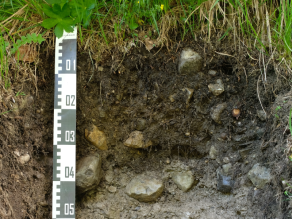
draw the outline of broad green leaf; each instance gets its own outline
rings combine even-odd
[[[75,9],[75,7],[71,12],[71,16],[74,17],[80,17]]]
[[[45,4],[42,4],[43,10],[46,15],[51,18],[60,18],[60,16],[56,13],[55,12],[51,7]]]
[[[51,5],[53,4],[57,4],[61,1],[59,0],[46,0],[47,3]]]
[[[71,26],[63,25],[64,30],[69,33],[74,31],[74,28]]]
[[[70,8],[68,4],[67,3],[61,8],[62,7],[58,4],[54,4],[53,7],[54,14],[55,13],[57,14],[62,18],[66,17],[70,15]]]
[[[83,25],[86,29],[90,23],[91,19],[91,11],[88,11],[88,10],[84,13],[83,18]]]
[[[57,24],[54,31],[56,36],[56,37],[61,38],[63,35],[63,30],[64,30],[62,25],[60,24],[61,23]]]
[[[135,30],[139,25],[137,24],[133,18],[130,20],[129,27],[131,30]]]
[[[52,10],[53,8],[53,12],[57,14],[61,17],[62,16],[61,11],[62,13],[62,9],[60,5],[58,4],[54,4]]]
[[[64,5],[64,4],[68,2],[68,0],[46,0],[47,3],[51,5],[56,4]]]
[[[72,19],[68,17],[68,18],[61,19],[63,20],[59,23],[62,23],[62,25],[72,26],[75,25],[75,21]]]
[[[68,4],[66,3],[63,7],[61,11],[61,16],[62,18],[66,17],[70,15],[71,10]]]
[[[42,23],[42,26],[47,29],[51,29],[53,27],[58,23],[59,23],[60,19],[52,18],[47,18],[49,19],[45,19]]]
[[[91,3],[93,4],[88,5],[87,10],[91,10],[95,8],[94,7],[97,5],[95,3]]]

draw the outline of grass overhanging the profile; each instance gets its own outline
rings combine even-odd
[[[149,49],[166,45],[172,42],[174,36],[184,40],[187,34],[196,39],[196,34],[200,33],[210,39],[215,34],[219,34],[218,42],[227,38],[233,41],[235,49],[239,49],[244,45],[250,50],[257,50],[261,53],[280,61],[284,59],[286,65],[291,66],[290,58],[292,50],[292,43],[291,39],[292,31],[292,2],[287,0],[184,0],[51,0],[4,0],[0,5],[0,46],[1,80],[10,83],[7,67],[11,66],[11,56],[16,44],[29,34],[41,35],[45,40],[53,40],[54,36],[61,37],[63,30],[72,31],[72,25],[77,25],[79,34],[79,47],[90,52],[96,61],[100,61],[103,53],[116,46],[127,52],[131,45],[139,43],[145,44]]]

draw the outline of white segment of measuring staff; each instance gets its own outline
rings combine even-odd
[[[75,187],[76,153],[76,105],[77,101],[76,96],[76,64],[77,30],[75,27],[73,33],[64,33],[60,39],[56,38],[55,57],[55,81],[54,104],[54,126],[53,145],[54,149],[53,156],[53,183],[52,206],[52,219],[75,218]]]

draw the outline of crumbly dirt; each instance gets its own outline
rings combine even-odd
[[[125,55],[116,51],[104,55],[103,61],[93,66],[90,57],[82,51],[78,51],[77,105],[77,160],[89,154],[98,152],[101,156],[104,176],[97,188],[77,197],[76,218],[243,218],[291,218],[291,206],[289,198],[283,193],[290,190],[288,184],[292,177],[291,163],[288,158],[292,143],[288,123],[292,97],[289,81],[276,74],[272,65],[267,70],[267,82],[263,83],[258,61],[250,58],[242,47],[242,53],[235,52],[228,40],[219,42],[215,39],[208,43],[202,39],[197,41],[190,39],[175,44],[169,49],[154,49],[149,52],[143,47],[134,47]],[[0,162],[0,218],[51,218],[52,200],[53,109],[54,87],[54,52],[42,51],[41,61],[36,72],[38,77],[37,92],[35,85],[31,80],[26,83],[20,80],[13,81],[13,87],[1,93],[0,112],[14,110],[0,116],[0,152],[2,167]],[[165,190],[156,203],[142,203],[125,195],[125,187],[130,180],[138,174],[151,175],[164,180]],[[169,178],[165,177],[165,169],[178,163],[189,167],[198,182],[189,192],[183,193]],[[180,75],[177,68],[181,50],[188,47],[196,51],[204,58],[204,68],[202,72],[191,75]],[[146,149],[132,149],[122,145],[132,131],[136,130],[138,119],[146,119],[146,124],[143,133],[145,137],[153,142],[153,146]],[[248,178],[246,173],[258,162],[270,169],[274,179],[262,189],[256,189]],[[236,182],[230,195],[217,191],[216,172],[226,161],[227,157],[232,165],[231,177]],[[84,130],[93,124],[106,134],[109,150],[100,151],[85,139]],[[221,103],[226,103],[227,107],[221,115],[221,124],[215,123],[210,117],[211,108]],[[214,83],[218,79],[222,79],[225,89],[223,94],[215,97],[208,89],[208,84]],[[263,109],[259,101],[259,97],[268,116],[267,121],[261,121],[257,115],[257,110]],[[210,147],[215,145],[219,149],[218,158],[214,160],[209,157]],[[188,105],[183,88],[194,88],[194,93]],[[24,164],[19,163],[20,155],[30,154],[30,160]],[[239,108],[241,112],[239,119],[234,118],[231,113],[233,108]],[[208,70],[217,70],[217,76],[208,75]],[[246,156],[242,157],[239,151],[249,148]],[[109,186],[116,187],[117,191],[113,193],[109,192]],[[175,101],[171,102],[168,96],[176,94]],[[19,90],[23,91],[26,95],[14,96]],[[239,143],[235,137],[242,138]],[[258,57],[255,51],[252,57]]]

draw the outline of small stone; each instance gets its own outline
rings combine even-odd
[[[136,211],[140,210],[141,207],[139,206],[137,207],[132,211]]]
[[[99,66],[98,69],[98,71],[102,72],[103,71],[103,67]]]
[[[191,171],[186,171],[188,172],[174,172],[172,175],[172,179],[174,182],[182,191],[187,192],[194,184],[195,180],[193,175]]]
[[[47,202],[40,202],[39,204],[43,207],[44,207],[48,206]]]
[[[170,164],[170,159],[168,157],[166,160],[167,165],[168,164]]]
[[[27,163],[30,159],[30,155],[28,154],[26,154],[19,157],[19,161],[22,165],[23,164]]]
[[[208,74],[212,76],[216,76],[217,72],[214,70],[209,70]]]
[[[175,96],[177,95],[170,95],[169,98],[171,102],[174,102],[175,100]]]
[[[101,118],[105,118],[106,116],[106,111],[101,107],[98,108],[99,116]]]
[[[131,180],[131,182],[127,185],[126,190],[126,194],[133,198],[143,202],[147,202],[156,201],[158,197],[162,194],[164,187],[163,182],[157,179],[148,176],[140,175]]]
[[[188,132],[184,134],[187,136],[190,136],[190,133]]]
[[[223,193],[230,193],[234,185],[234,181],[230,178],[232,177],[221,175],[223,174],[219,173],[217,175],[217,190]]]
[[[194,92],[194,90],[189,88],[185,88],[181,90],[185,92],[186,92],[186,104],[189,104],[191,98]]]
[[[121,101],[123,96],[122,94],[117,94],[116,97],[117,100]]]
[[[139,131],[143,131],[146,127],[146,120],[144,119],[138,119],[136,125],[136,129]]]
[[[221,133],[220,138],[223,140],[227,140],[228,139],[228,135],[225,133]]]
[[[100,131],[95,125],[92,125],[90,128],[90,130],[86,129],[85,130],[85,138],[92,144],[101,150],[106,150],[108,149],[106,137],[104,133],[105,132]]]
[[[31,127],[29,123],[27,122],[25,122],[24,127],[25,129],[29,129]]]
[[[33,96],[29,96],[28,95],[27,100],[28,105],[31,105],[34,101],[34,97]]]
[[[96,155],[91,155],[83,158],[77,162],[76,171],[76,183],[77,193],[82,193],[91,189],[92,189],[98,185],[102,176],[101,162],[101,158],[99,154],[94,154]]]
[[[185,48],[181,53],[180,59],[179,61],[179,65],[178,69],[180,74],[193,74],[201,71],[201,70],[203,66],[203,60],[201,56],[190,48]]]
[[[258,163],[254,165],[252,169],[248,172],[248,176],[249,178],[256,187],[257,188],[261,189],[262,188],[266,185],[265,184],[271,181],[272,177],[270,173],[270,169],[267,168],[262,166]]]
[[[227,108],[227,104],[225,103],[221,103],[223,104],[219,104],[211,110],[211,118],[217,123],[221,124],[221,120],[220,117],[222,112]]]
[[[211,159],[216,159],[218,155],[218,153],[217,149],[213,146],[211,146],[209,154]]]
[[[36,113],[40,114],[42,112],[40,110],[36,110]]]
[[[20,156],[20,152],[16,149],[14,152],[14,154],[18,156],[19,157]]]
[[[227,175],[227,173],[228,175],[230,170],[232,166],[232,164],[230,163],[226,164],[225,163],[222,167],[223,171],[223,173]]]
[[[224,85],[221,79],[218,79],[216,82],[216,84],[209,84],[208,86],[209,90],[213,93],[213,95],[217,96],[224,92]]]
[[[135,148],[144,148],[148,147],[152,145],[152,142],[150,141],[145,142],[144,137],[142,133],[143,132],[137,131],[133,131],[133,132],[129,134],[131,135],[129,137],[124,143],[125,146]]]
[[[227,163],[231,162],[230,161],[228,157],[224,157],[223,160],[223,162],[227,164]]]
[[[112,170],[108,170],[107,172],[106,170],[105,176],[105,180],[109,183],[111,183],[114,179],[114,172]]]
[[[113,186],[110,186],[107,188],[109,192],[114,193],[117,191],[117,188]]]
[[[267,117],[267,114],[262,110],[257,110],[257,115],[261,121],[265,121]]]
[[[34,175],[36,178],[41,179],[45,178],[45,175],[41,173],[40,174],[37,170],[36,173]]]

